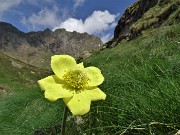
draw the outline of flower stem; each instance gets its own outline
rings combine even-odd
[[[65,135],[65,131],[66,121],[68,112],[68,108],[65,104],[64,111],[61,125],[61,135]]]

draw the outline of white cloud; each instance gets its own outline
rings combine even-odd
[[[90,34],[93,34],[101,37],[101,38],[104,42],[108,41],[111,37],[111,35],[107,35],[106,32],[110,29],[115,26],[115,20],[117,16],[113,14],[110,14],[107,10],[105,11],[95,11],[88,17],[84,21],[80,19],[80,20],[74,18],[70,18],[61,23],[60,24],[59,26],[54,28],[53,30],[60,28],[65,28],[66,30],[71,32],[76,31],[81,33],[86,32]]]
[[[0,3],[0,16],[2,16],[4,12],[9,10],[11,8],[20,4],[22,0],[1,0]]]
[[[74,4],[75,9],[76,8],[84,5],[85,0],[73,0]]]
[[[57,14],[59,10],[56,6],[52,6],[54,7],[51,9],[45,8],[41,9],[38,13],[34,13],[29,17],[28,18],[24,17],[23,17],[21,21],[24,25],[28,26],[28,28],[32,28],[35,29],[39,27],[37,26],[41,26],[52,27],[57,26],[57,23],[58,25],[60,21],[58,17],[57,18]]]
[[[65,28],[66,30],[71,32],[76,31],[81,33],[86,32],[85,28],[84,23],[81,19],[79,20],[78,20],[74,18],[70,18],[60,24],[60,26],[54,28],[53,31],[56,29],[61,28]]]

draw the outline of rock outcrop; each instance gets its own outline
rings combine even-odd
[[[107,48],[110,48],[115,46],[124,39],[130,40],[138,36],[144,30],[148,29],[152,27],[153,28],[159,27],[161,25],[165,23],[168,25],[173,22],[169,21],[170,22],[167,21],[171,14],[176,22],[180,22],[180,12],[179,8],[180,2],[179,0],[139,0],[131,6],[126,9],[124,13],[121,17],[114,31],[114,37],[111,41],[107,43]]]
[[[102,41],[98,38],[92,35],[90,35],[86,33],[82,33],[82,34],[75,32],[68,32],[64,29],[58,29],[54,31],[54,32],[49,29],[45,29],[44,31],[26,33],[22,32],[12,25],[8,23],[2,22],[0,22],[0,51],[5,54],[29,64],[40,67],[46,68],[46,65],[49,65],[49,59],[51,55],[58,54],[68,54],[78,59],[80,57],[81,59],[84,55],[84,52],[88,52],[99,51],[102,47]]]

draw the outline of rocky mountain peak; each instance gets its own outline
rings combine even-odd
[[[135,22],[143,16],[143,14],[151,8],[155,6],[158,2],[158,0],[140,0],[138,1],[131,6],[127,8],[122,16],[118,22],[118,24],[115,29],[114,34],[114,39],[117,39],[118,38],[120,33],[129,25],[130,25]]]
[[[53,32],[48,28],[47,28],[43,31],[46,32],[51,32],[49,33]]]
[[[114,34],[114,38],[108,44],[107,42],[107,47],[110,48],[115,46],[124,39],[129,40],[130,40],[136,37],[141,34],[145,30],[151,28],[155,28],[159,27],[164,24],[168,25],[175,22],[177,23],[180,22],[180,15],[179,17],[180,12],[179,8],[180,2],[179,0],[139,0],[126,9],[124,13],[119,20],[117,26],[115,27]]]
[[[49,65],[46,60],[51,58],[50,57],[51,55],[58,54],[68,54],[78,59],[78,58],[82,58],[84,56],[84,52],[88,52],[90,53],[95,51],[99,51],[102,47],[103,44],[100,38],[85,33],[69,32],[64,29],[57,29],[54,31],[52,31],[48,28],[42,31],[24,33],[20,31],[15,27],[12,25],[8,23],[2,22],[0,22],[0,34],[1,32],[0,41],[0,52],[29,64],[40,67],[44,67],[44,65]]]
[[[16,28],[16,27],[9,23],[5,22],[0,22],[0,32],[5,32],[18,33],[24,33],[22,32]]]

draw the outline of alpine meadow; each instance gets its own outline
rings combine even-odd
[[[90,111],[84,115],[80,116],[74,116],[68,111],[66,123],[66,134],[69,135],[179,135],[180,133],[180,40],[180,2],[177,0],[152,0],[150,3],[149,0],[138,0],[134,4],[128,7],[120,19],[115,29],[113,39],[94,50],[91,47],[90,50],[81,50],[76,58],[74,52],[77,50],[73,48],[69,54],[75,57],[79,64],[83,61],[84,67],[94,66],[99,68],[104,78],[104,82],[98,86],[106,95],[106,99],[91,103]],[[64,103],[61,99],[51,102],[44,97],[44,93],[39,86],[37,81],[53,74],[53,70],[49,68],[50,62],[50,55],[59,53],[42,50],[37,56],[38,62],[44,60],[43,67],[41,63],[30,63],[25,60],[19,59],[20,53],[5,48],[4,50],[0,48],[0,127],[0,135],[61,135],[61,119],[63,115]],[[85,39],[90,37],[86,43],[87,48],[91,41],[99,44],[102,42],[95,37],[84,34],[83,36]],[[87,58],[83,52],[88,53]],[[31,46],[32,51],[36,46]],[[35,56],[30,56],[35,61]],[[81,35],[78,35],[79,41]],[[23,36],[23,41],[26,39]]]

